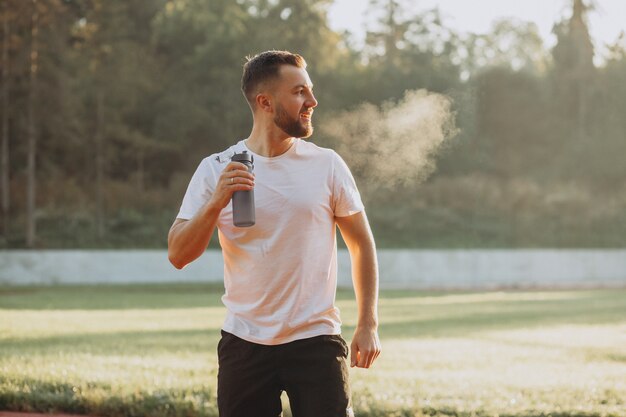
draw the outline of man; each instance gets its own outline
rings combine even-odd
[[[200,256],[205,250],[216,226],[224,260],[225,295],[221,299],[228,310],[218,348],[218,406],[221,417],[265,417],[282,415],[280,396],[286,390],[294,417],[335,417],[352,415],[347,367],[348,347],[341,335],[339,311],[334,305],[337,279],[336,225],[338,225],[351,255],[353,280],[358,307],[358,321],[351,345],[351,367],[369,368],[381,352],[377,328],[378,272],[374,241],[357,188],[348,167],[335,152],[304,141],[313,131],[311,117],[317,104],[304,58],[285,51],[269,51],[253,56],[244,66],[242,90],[252,110],[254,122],[250,136],[221,153],[203,159],[191,180],[178,215],[169,232],[168,249],[170,262],[179,270]],[[242,229],[233,225],[231,199],[234,191],[255,190],[256,225]],[[230,160],[233,154],[245,151],[254,156],[254,173],[249,173],[245,165]]]

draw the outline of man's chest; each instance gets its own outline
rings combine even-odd
[[[256,225],[252,227],[264,235],[279,227],[300,227],[307,228],[313,224],[329,223],[333,222],[332,197],[332,184],[329,171],[310,164],[286,166],[282,168],[261,166],[255,168],[255,185],[254,194]],[[223,228],[232,226],[232,206],[230,203],[221,213],[220,222]]]

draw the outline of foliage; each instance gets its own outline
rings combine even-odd
[[[288,49],[305,55],[320,104],[316,112],[315,143],[341,150],[348,162],[370,160],[373,155],[351,149],[356,137],[344,138],[320,127],[332,125],[339,113],[347,116],[346,126],[360,127],[352,112],[367,108],[374,117],[397,103],[399,112],[407,90],[422,90],[447,95],[459,134],[446,137],[429,167],[437,167],[430,179],[423,172],[410,187],[409,198],[402,188],[383,191],[368,182],[367,167],[353,167],[381,246],[455,247],[584,246],[623,247],[626,243],[622,211],[626,123],[622,115],[626,102],[626,47],[623,36],[611,46],[602,67],[594,63],[594,51],[585,18],[592,11],[583,0],[571,0],[572,14],[555,24],[556,46],[547,52],[533,24],[512,19],[498,20],[488,34],[462,34],[448,28],[438,9],[417,11],[409,1],[373,0],[369,13],[379,19],[369,26],[365,45],[352,44],[348,34],[335,33],[328,25],[329,0],[140,0],[131,2],[94,0],[58,0],[31,2],[4,0],[0,20],[7,23],[8,37],[0,30],[0,44],[6,45],[8,76],[2,87],[9,101],[0,108],[8,135],[3,138],[9,163],[0,168],[0,175],[8,181],[0,248],[26,247],[27,195],[33,190],[25,175],[30,149],[26,146],[30,131],[36,133],[36,221],[39,226],[35,248],[97,247],[166,247],[165,238],[191,175],[202,158],[248,135],[251,125],[250,111],[238,87],[245,56],[269,49]],[[562,218],[580,218],[578,225],[592,225],[573,233],[568,222],[555,221],[549,210],[534,204],[522,228],[512,228],[519,217],[489,198],[478,203],[455,197],[444,184],[455,183],[496,193],[506,184],[542,184],[534,198],[548,202],[553,190],[573,188],[598,197],[585,200],[585,210],[573,202],[560,206]],[[39,13],[37,119],[28,119],[33,4]],[[606,217],[598,218],[604,196],[615,202]],[[433,193],[447,197],[435,204],[422,197]],[[388,207],[392,194],[403,194],[396,207]],[[473,186],[462,179],[488,179]],[[461,219],[467,227],[458,229],[452,219]],[[387,137],[375,138],[382,144],[394,142]]]

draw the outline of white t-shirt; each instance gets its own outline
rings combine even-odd
[[[232,155],[245,150],[254,156],[256,225],[249,227],[234,227],[231,202],[222,210],[217,221],[219,241],[223,251],[225,293],[222,300],[228,312],[222,329],[250,342],[273,345],[321,335],[339,334],[341,323],[338,309],[335,305],[337,273],[336,223],[334,218],[352,215],[364,209],[357,187],[348,167],[337,153],[297,138],[287,152],[276,157],[269,158],[252,153],[242,140],[220,154],[214,154],[202,160],[191,180],[181,206],[178,218],[190,220],[210,198],[222,171],[228,164]]]

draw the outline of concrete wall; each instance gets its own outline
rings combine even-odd
[[[456,289],[602,287],[626,287],[626,250],[380,250],[379,255],[381,288]],[[221,251],[208,251],[200,258],[182,270],[177,270],[168,262],[166,250],[95,251],[71,250],[30,251],[10,250],[0,252],[0,285],[133,283],[194,282],[220,282],[223,278],[223,267]],[[351,286],[349,254],[344,250],[339,251],[339,285],[345,287]]]

